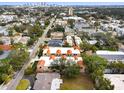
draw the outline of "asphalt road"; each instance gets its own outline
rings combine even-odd
[[[48,31],[51,27],[54,21],[56,16],[55,17],[51,19],[50,23],[46,29],[45,29],[43,34],[41,38],[40,37],[37,43],[36,43],[34,47],[32,52],[30,53],[30,57],[28,63],[27,61],[19,72],[15,79],[12,80],[9,84],[9,86],[8,84],[6,89],[9,90],[15,90],[17,85],[18,85],[20,81],[24,75],[24,72],[26,68],[27,68],[30,63],[31,59],[33,59],[35,56],[41,43],[43,43],[45,41],[45,37]]]

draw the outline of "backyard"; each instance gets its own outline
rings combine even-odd
[[[93,84],[91,80],[88,75],[84,74],[81,74],[75,78],[70,79],[69,77],[69,79],[65,78],[63,78],[63,84],[61,86],[60,90],[89,90],[93,89]]]

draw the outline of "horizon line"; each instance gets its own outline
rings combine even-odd
[[[84,6],[82,5],[94,6],[92,5],[96,6],[107,5],[105,6],[112,5],[124,5],[124,2],[0,2],[0,6],[3,5],[3,6],[6,5],[13,5],[11,6],[18,5],[31,4],[40,4],[53,5],[66,5],[64,6],[68,5],[66,6],[73,5],[80,5]]]

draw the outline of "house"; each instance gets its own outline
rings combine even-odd
[[[92,45],[96,44],[97,42],[97,40],[88,40],[87,42]]]
[[[52,32],[51,35],[51,39],[57,39],[62,40],[64,35],[63,32]]]
[[[76,44],[76,46],[80,46],[80,45],[82,42],[81,38],[75,35],[74,38],[74,40]]]
[[[56,20],[55,24],[58,25],[66,26],[67,25],[67,21],[65,21],[61,19],[56,19]]]
[[[42,20],[38,21],[40,22],[42,28],[43,27],[45,26],[45,22]]]
[[[43,72],[43,68],[45,63],[45,60],[39,60],[38,64],[37,65],[37,73],[38,71]]]
[[[79,65],[81,69],[85,69],[82,67],[84,67],[82,57],[78,57],[77,55],[71,56],[61,55],[63,56],[58,56],[51,54],[53,55],[47,56],[41,56],[39,60],[38,58],[39,61],[37,65],[37,70],[35,70],[39,73],[43,72],[44,71],[49,71],[49,67],[51,66],[51,63],[58,60],[59,62],[59,59],[62,59],[60,58],[65,59],[66,59],[66,62],[74,62],[74,61]]]
[[[18,35],[13,37],[14,43],[19,43],[19,42],[23,44],[27,44],[27,43],[30,38],[31,37],[26,36]]]
[[[14,43],[18,43],[22,37],[21,35],[16,35],[13,37]]]
[[[66,16],[66,13],[60,13],[60,16]]]
[[[12,46],[10,45],[0,45],[0,50],[4,50],[7,51],[12,50]]]
[[[71,36],[75,34],[75,33],[74,29],[69,28],[67,25],[65,28],[65,30],[64,34],[67,36]]]
[[[6,45],[7,45],[11,44],[11,40],[10,37],[6,36],[2,36],[1,38],[0,36],[0,40]]]
[[[23,23],[29,23],[29,20],[26,18],[20,18],[19,20]]]
[[[1,15],[0,16],[0,22],[4,23],[8,23],[9,22],[14,21],[18,18],[17,15],[10,15],[12,14],[8,15],[10,14],[4,15],[5,14]]]
[[[81,38],[75,35],[71,35],[73,36],[66,36],[66,40],[69,45],[71,46],[76,45],[76,46],[80,46],[80,45],[82,42]]]
[[[84,34],[85,31],[86,33],[93,34],[93,33],[96,33],[96,29],[92,27],[88,23],[85,24],[84,22],[84,25],[83,24],[82,25],[75,25],[75,28],[78,36],[82,36]],[[83,26],[82,26],[83,25]]]
[[[124,52],[118,51],[109,51],[103,50],[100,50],[96,51],[96,54],[108,60],[109,61],[122,61],[123,63],[124,59]]]
[[[71,36],[66,36],[66,40],[69,45],[72,46],[73,46],[73,40]]]
[[[86,20],[80,17],[74,16],[70,16],[68,17],[63,17],[63,20],[67,20],[71,19],[76,20]]]
[[[72,47],[48,47],[43,50],[43,55],[47,55],[52,54],[57,55],[61,55],[66,54],[64,55],[68,54],[68,51],[71,51],[71,55],[78,55],[79,57],[80,53],[80,50],[78,49],[76,49]],[[50,52],[51,53],[48,52],[49,50]]]
[[[27,44],[30,39],[30,37],[26,36],[25,36],[21,37],[22,38],[18,41],[23,44]]]
[[[120,28],[121,27],[117,27],[115,31],[117,32],[118,36],[120,36],[124,35],[124,27]]]
[[[63,45],[63,41],[62,40],[58,40],[54,39],[56,40],[53,39],[48,41],[48,46],[55,47],[61,47]]]
[[[113,31],[117,29],[115,28],[119,28],[117,27],[121,25],[119,24],[111,23],[105,24],[101,23],[100,25],[100,29],[102,29],[104,31]]]
[[[77,30],[81,31],[83,29],[87,29],[91,28],[91,27],[88,22],[84,21],[76,21],[75,24],[74,28]]]
[[[59,61],[59,59],[65,59],[65,62],[76,62],[84,72],[84,68],[83,61],[82,57],[80,57],[80,50],[72,47],[73,48],[65,47],[45,47],[43,50],[43,57],[42,55],[39,59],[35,60],[38,61],[37,68],[37,72],[49,71],[49,67],[50,67],[52,62],[57,61]]]

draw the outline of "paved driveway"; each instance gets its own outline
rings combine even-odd
[[[60,78],[60,77],[59,73],[38,73],[36,77],[37,80],[35,81],[33,89],[36,90],[50,90],[51,86],[52,80],[56,78]]]

